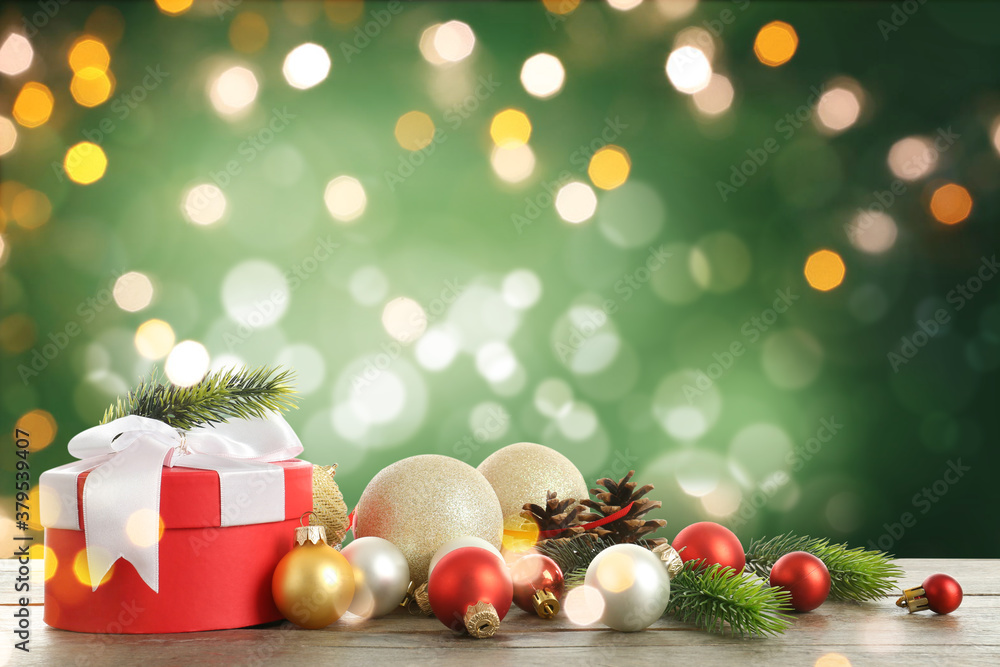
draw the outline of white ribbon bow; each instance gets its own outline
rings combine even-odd
[[[69,453],[81,460],[44,472],[40,478],[41,522],[48,528],[78,529],[77,480],[79,474],[90,469],[83,490],[83,522],[92,590],[96,590],[118,557],[131,562],[145,583],[158,593],[158,558],[160,487],[162,467],[183,467],[217,471],[220,477],[221,527],[284,521],[284,469],[267,463],[293,458],[304,449],[295,432],[279,414],[270,412],[266,418],[254,418],[180,431],[160,421],[140,416],[128,416],[85,430],[70,440]]]

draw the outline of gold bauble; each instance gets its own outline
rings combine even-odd
[[[524,442],[507,446],[490,455],[477,468],[491,484],[500,502],[505,522],[510,527],[517,527],[521,522],[520,514],[526,502],[545,506],[548,491],[556,492],[558,499],[572,498],[578,500],[589,498],[588,487],[581,473],[569,459],[555,450],[538,444]]]
[[[313,514],[310,518],[311,525],[322,525],[325,529],[328,540],[331,545],[338,545],[344,540],[348,527],[348,511],[340,490],[334,479],[337,465],[327,466],[314,465],[312,473],[313,485]]]
[[[272,593],[276,605],[284,617],[296,625],[308,629],[317,629],[325,627],[340,618],[351,604],[355,590],[354,572],[350,564],[342,554],[324,542],[325,532],[322,526],[309,526],[295,530],[297,545],[279,561],[272,579]]]
[[[354,532],[356,537],[377,536],[392,542],[406,556],[412,581],[418,584],[426,582],[431,558],[443,544],[458,537],[473,536],[481,538],[498,548],[502,544],[503,523],[500,505],[490,483],[473,467],[456,459],[439,455],[419,455],[402,460],[387,467],[378,473],[367,486],[354,510]]]

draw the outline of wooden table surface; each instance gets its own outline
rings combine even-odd
[[[547,622],[513,608],[494,638],[482,641],[453,635],[435,619],[409,615],[402,609],[382,619],[367,621],[350,615],[321,631],[304,631],[285,622],[262,628],[166,635],[89,635],[56,630],[43,624],[40,595],[32,599],[31,653],[13,650],[14,561],[0,562],[0,643],[0,665],[243,665],[408,665],[413,664],[498,665],[644,665],[653,664],[714,665],[769,664],[831,667],[845,665],[1000,665],[1000,560],[898,560],[906,572],[903,585],[916,586],[931,573],[945,572],[959,579],[966,596],[959,610],[943,617],[926,611],[912,615],[894,606],[894,598],[866,604],[828,602],[815,611],[797,616],[794,625],[784,635],[774,638],[738,639],[706,634],[664,618],[642,633],[618,633],[600,626],[576,627],[562,616]]]

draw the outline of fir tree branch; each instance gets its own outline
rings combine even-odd
[[[126,396],[118,399],[104,414],[101,424],[129,415],[138,415],[162,421],[175,428],[188,429],[199,426],[225,422],[233,418],[263,417],[268,411],[281,412],[294,407],[295,390],[292,385],[294,374],[291,370],[265,367],[253,368],[226,369],[209,375],[193,386],[181,387],[165,382],[155,368],[148,379],[143,380]]]
[[[741,573],[734,573],[732,569],[715,564],[701,570],[697,562],[689,561],[671,582],[671,593],[666,612],[681,622],[691,624],[709,632],[744,637],[782,634],[790,625],[793,619],[786,612],[791,611],[790,594],[780,589],[767,586],[757,576]]]
[[[790,533],[770,539],[753,540],[746,551],[747,571],[752,572],[765,579],[769,579],[770,569],[781,556],[794,551],[805,551],[821,558],[831,574],[831,586],[830,599],[840,600],[865,601],[882,599],[896,591],[898,579],[903,576],[903,570],[893,563],[891,556],[883,552],[864,549],[860,547],[851,549],[845,544],[830,544],[828,539],[794,535]]]

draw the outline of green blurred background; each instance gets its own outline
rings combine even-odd
[[[668,539],[689,522],[708,518],[733,526],[742,539],[790,530],[888,549],[901,556],[984,557],[999,555],[1000,537],[974,519],[998,500],[993,412],[1000,355],[1000,304],[990,268],[997,241],[999,6],[988,3],[652,2],[622,11],[603,2],[427,3],[220,2],[198,2],[173,17],[150,3],[6,3],[0,36],[27,34],[32,60],[23,72],[0,74],[2,173],[0,177],[2,419],[33,430],[32,476],[69,460],[65,443],[156,364],[177,379],[214,368],[235,363],[290,365],[299,375],[300,405],[289,417],[314,463],[339,463],[337,479],[350,506],[381,467],[415,453],[444,453],[476,465],[498,447],[527,439],[569,455],[589,481],[635,469],[640,482],[655,484]],[[73,98],[70,49],[88,36],[107,45],[114,88],[89,108]],[[678,90],[664,72],[668,55],[686,44],[698,47],[736,94],[718,79],[695,97]],[[307,41],[323,46],[333,63],[327,78],[305,90],[291,86],[282,71],[287,53]],[[525,60],[543,51],[559,58],[566,74],[560,91],[544,99],[529,94],[520,77]],[[788,63],[766,67],[754,52],[759,30],[776,19],[794,27],[799,45]],[[107,173],[89,186],[72,182],[61,169],[70,147],[89,139],[107,154]],[[608,141],[627,152],[631,167],[623,186],[593,188],[587,160]],[[26,128],[14,103],[28,81],[46,85],[55,99],[51,118]],[[821,248],[836,252],[847,268],[841,283],[826,292],[809,286],[805,262]],[[489,129],[497,113],[520,109],[532,124],[528,145],[496,148]],[[3,456],[2,532],[12,534],[14,446]],[[576,225],[563,220],[588,205],[587,189],[575,185],[555,207],[552,194],[571,180],[590,186],[598,201],[594,216]],[[426,113],[437,132],[427,147],[412,152],[398,142],[427,140],[411,111]],[[0,57],[5,72],[23,65],[24,45],[16,40]],[[704,75],[688,49],[678,85]],[[100,66],[76,89],[80,98],[103,80]],[[755,172],[723,199],[719,183],[740,183],[733,171]],[[810,279],[838,282],[820,262]],[[934,151],[907,137],[943,138]],[[770,313],[778,291],[793,304]],[[645,271],[650,252],[669,255]]]

